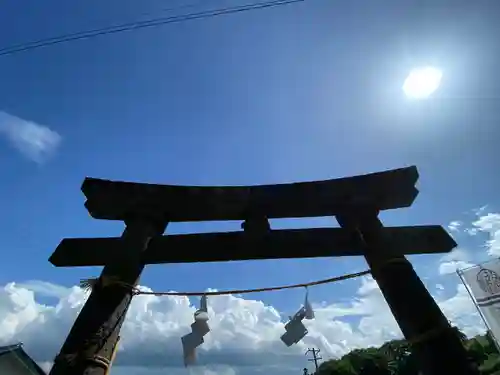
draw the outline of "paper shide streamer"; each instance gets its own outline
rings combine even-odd
[[[186,366],[195,364],[196,360],[196,348],[204,343],[204,336],[211,331],[207,323],[209,319],[208,317],[207,296],[205,295],[200,298],[200,307],[194,314],[194,321],[191,325],[192,332],[186,335],[181,338],[183,349],[184,365]]]
[[[301,340],[307,335],[308,331],[302,322],[304,319],[311,320],[315,317],[313,309],[309,301],[308,296],[308,290],[306,286],[306,293],[305,297],[304,304],[297,312],[294,316],[290,318],[289,322],[285,326],[285,333],[281,337],[282,342],[289,347],[297,343]]]
[[[194,314],[194,321],[191,325],[192,332],[182,337],[181,340],[183,349],[184,365],[187,367],[196,363],[196,349],[204,343],[204,336],[211,331],[208,325],[208,316],[207,295],[203,295],[200,300],[200,307]],[[307,286],[304,303],[301,307],[285,326],[285,333],[281,336],[281,340],[289,347],[297,343],[307,335],[308,331],[302,322],[304,320],[311,320],[315,317],[313,309],[309,301]]]

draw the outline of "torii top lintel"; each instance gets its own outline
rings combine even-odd
[[[87,199],[85,205],[92,218],[110,220],[125,220],[131,217],[148,217],[173,222],[231,220],[243,220],[253,215],[271,218],[285,218],[334,216],[350,205],[357,203],[367,204],[379,210],[395,209],[411,206],[418,193],[415,185],[418,179],[418,172],[415,166],[357,176],[319,181],[268,185],[246,186],[187,186],[124,182],[90,178],[86,178],[82,186],[82,190]]]

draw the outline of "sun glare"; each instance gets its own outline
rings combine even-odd
[[[406,78],[402,88],[407,97],[413,99],[424,99],[428,97],[437,90],[441,82],[442,73],[439,69],[432,67],[421,68],[413,69]]]

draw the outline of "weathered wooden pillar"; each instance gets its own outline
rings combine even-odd
[[[371,269],[373,277],[379,286],[397,322],[405,337],[412,345],[412,349],[418,360],[424,375],[475,375],[479,374],[475,365],[469,361],[466,351],[460,339],[424,285],[411,264],[402,253],[391,247],[391,238],[384,238],[382,224],[378,218],[378,210],[352,209],[345,215],[336,217],[340,226],[351,231],[364,245],[365,258]]]
[[[144,267],[141,257],[151,238],[163,234],[167,223],[136,219],[131,221],[126,221],[126,228],[121,238],[122,244],[122,253],[120,258],[110,263],[105,265],[98,282],[92,291],[82,310],[76,320],[60,352],[56,358],[49,375],[105,375],[113,357],[114,348],[117,343],[120,329],[133,296],[131,288],[125,285],[136,285]]]

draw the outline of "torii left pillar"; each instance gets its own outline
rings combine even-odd
[[[123,285],[136,285],[144,268],[144,264],[141,259],[142,252],[146,250],[152,237],[162,235],[168,223],[142,219],[125,221],[126,227],[121,238],[123,242],[123,256],[115,262],[106,265],[101,274],[98,284],[92,291],[82,310],[76,320],[67,338],[55,360],[49,375],[106,375],[110,366],[114,350],[118,340],[121,327],[132,298],[132,291],[130,287],[124,287]],[[102,283],[103,280],[114,280],[114,282],[108,285]]]

